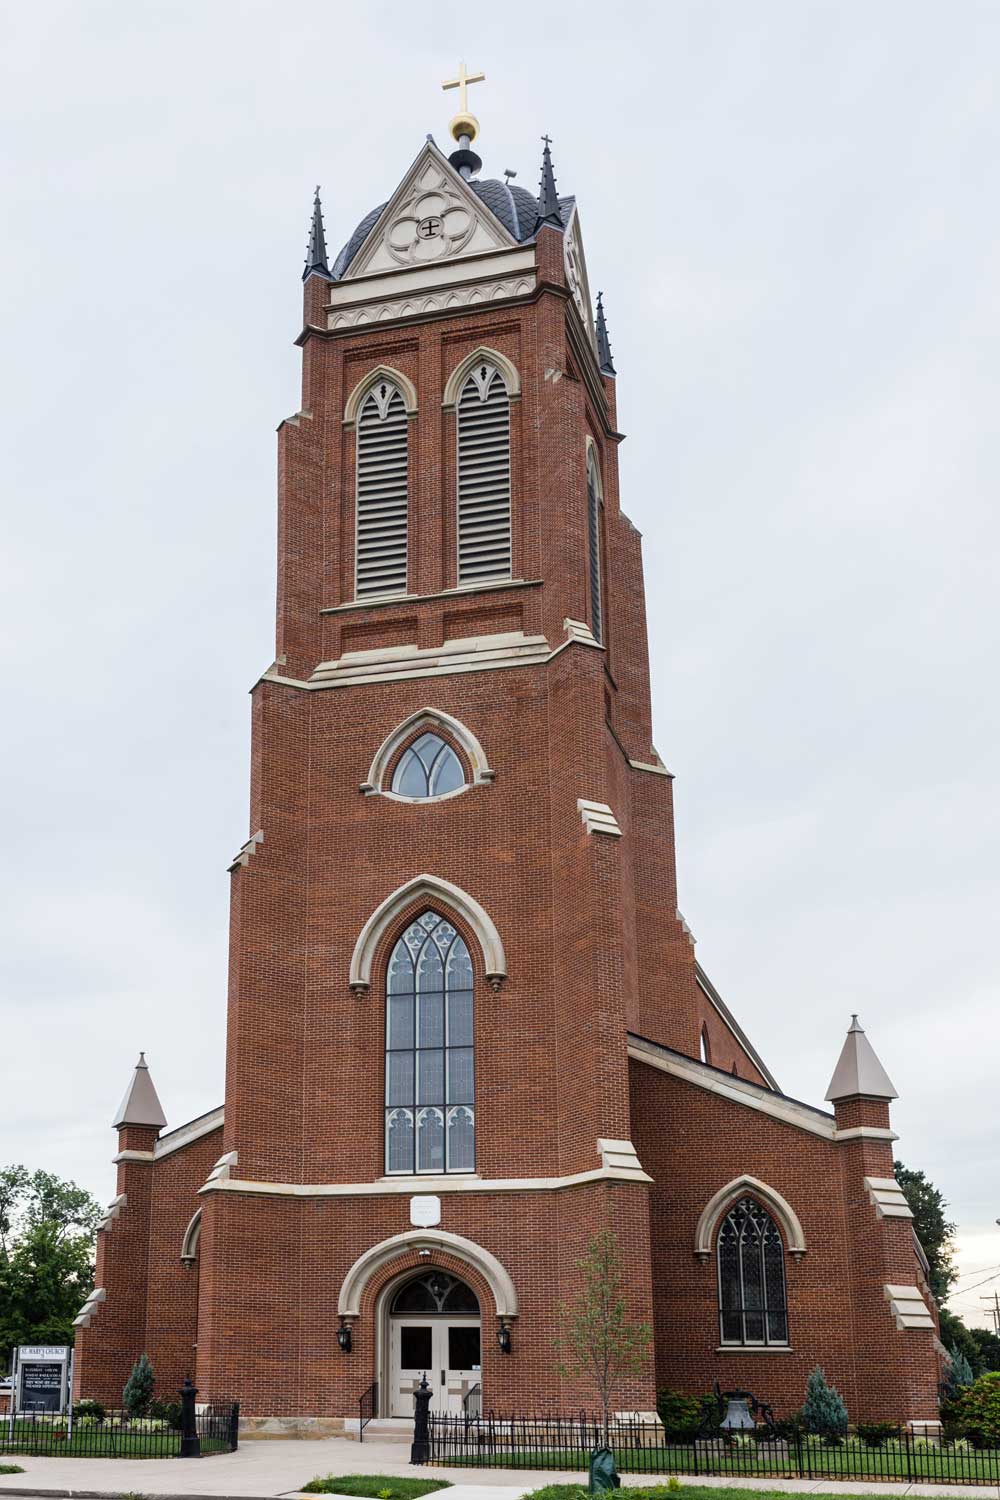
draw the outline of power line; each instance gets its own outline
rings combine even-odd
[[[1000,1265],[991,1267],[979,1268],[975,1271],[965,1273],[957,1278],[957,1282],[963,1281],[974,1275],[980,1275],[987,1271],[994,1272],[1000,1272]]]

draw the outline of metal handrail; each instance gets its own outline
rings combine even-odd
[[[480,1419],[482,1411],[482,1390],[481,1383],[477,1382],[465,1395],[462,1402],[464,1418],[467,1430],[470,1423]]]
[[[363,1433],[365,1428],[378,1414],[378,1382],[374,1381],[361,1396],[359,1400],[359,1442],[363,1441]]]

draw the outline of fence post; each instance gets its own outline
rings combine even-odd
[[[410,1464],[419,1465],[427,1463],[430,1458],[429,1406],[432,1393],[424,1371],[419,1387],[414,1394],[415,1412],[414,1437],[411,1446]]]
[[[796,1455],[796,1461],[798,1472],[800,1478],[804,1477],[803,1472],[802,1435],[801,1429],[796,1428],[794,1432],[794,1436]]]
[[[200,1438],[197,1431],[195,1408],[196,1389],[188,1375],[179,1391],[181,1399],[181,1434],[180,1457],[201,1457]]]
[[[912,1481],[912,1453],[911,1449],[912,1439],[912,1433],[907,1426],[904,1433],[905,1439],[905,1445],[907,1460],[907,1478]]]
[[[237,1451],[239,1439],[239,1425],[240,1405],[240,1401],[236,1401],[231,1404],[230,1421],[230,1451]]]

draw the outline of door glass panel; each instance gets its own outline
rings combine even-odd
[[[419,1369],[426,1370],[432,1367],[432,1326],[403,1326],[400,1331],[401,1345],[400,1365],[402,1369],[411,1370]]]
[[[453,1370],[468,1370],[477,1369],[480,1364],[480,1328],[476,1326],[459,1326],[449,1326],[448,1333],[448,1367]]]

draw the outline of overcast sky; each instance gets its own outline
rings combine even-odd
[[[247,834],[249,687],[273,657],[276,423],[299,406],[300,275],[312,187],[321,182],[332,247],[391,192],[429,130],[442,143],[456,98],[438,89],[462,56],[489,78],[473,92],[487,176],[509,167],[534,191],[543,130],[551,133],[559,190],[578,195],[592,287],[603,287],[619,378],[623,506],[644,535],[657,749],[675,775],[681,904],[706,968],[789,1093],[819,1104],[855,1009],[898,1088],[899,1155],[942,1187],[960,1224],[965,1287],[951,1304],[971,1317],[1000,1258],[998,1155],[997,768],[998,341],[1000,308],[997,80],[1000,12],[993,0],[798,0],[449,4],[294,7],[276,0],[39,1],[6,9],[0,87],[5,142],[0,233],[4,520],[0,1084],[5,1103],[0,1156],[74,1177],[106,1201],[114,1191],[110,1118],[143,1047],[172,1126],[222,1101],[229,860]]]

